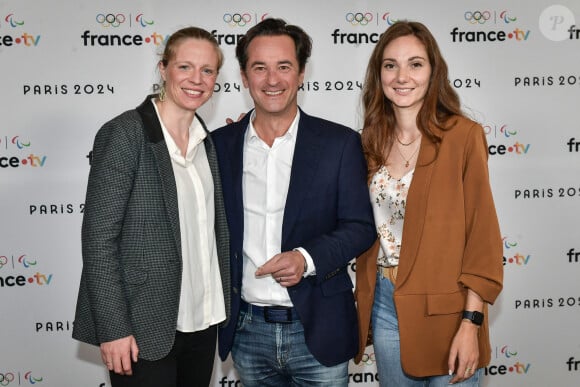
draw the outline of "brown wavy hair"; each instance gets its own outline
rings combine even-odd
[[[448,67],[431,32],[422,23],[410,21],[398,21],[387,29],[381,36],[371,55],[367,68],[362,97],[364,112],[364,123],[362,133],[362,144],[368,166],[368,176],[370,180],[380,167],[386,164],[388,155],[384,150],[389,150],[394,140],[394,132],[396,121],[392,104],[385,96],[382,88],[381,73],[383,58],[383,53],[386,46],[399,37],[412,35],[419,39],[425,47],[432,70],[426,94],[421,108],[417,117],[417,126],[424,137],[438,145],[441,140],[430,128],[435,127],[444,130],[449,126],[448,122],[449,118],[455,115],[462,115],[459,97],[448,80]]]

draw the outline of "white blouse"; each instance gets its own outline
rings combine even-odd
[[[380,250],[377,259],[377,264],[384,267],[395,266],[399,265],[399,259],[403,230],[406,201],[409,187],[411,183],[414,171],[413,169],[399,179],[395,179],[390,175],[386,166],[381,166],[372,179],[369,189],[376,227],[380,243]]]

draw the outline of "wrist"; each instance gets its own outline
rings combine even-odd
[[[484,314],[478,311],[470,311],[464,310],[463,313],[462,318],[462,322],[467,322],[474,325],[478,327],[482,325],[484,318]]]

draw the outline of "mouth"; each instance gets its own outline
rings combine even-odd
[[[265,94],[269,96],[277,96],[282,94],[283,92],[283,90],[280,90],[276,91],[264,91]]]
[[[202,91],[187,89],[182,89],[184,92],[185,93],[191,96],[199,96],[204,93]]]
[[[395,92],[403,94],[411,93],[410,92],[414,90],[411,88],[394,88]]]

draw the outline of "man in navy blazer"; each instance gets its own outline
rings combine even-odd
[[[347,268],[348,262],[371,245],[376,237],[366,181],[366,166],[358,133],[341,125],[307,115],[297,106],[297,92],[303,81],[305,65],[311,50],[311,38],[300,28],[278,19],[266,19],[250,29],[238,44],[236,51],[244,86],[249,90],[255,106],[242,120],[212,132],[219,161],[231,244],[232,298],[230,323],[220,330],[219,353],[223,361],[231,351],[235,367],[245,387],[303,385],[348,386],[348,362],[358,350],[357,319],[351,281]]]

